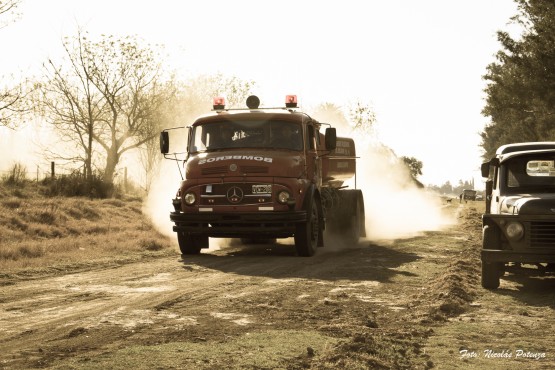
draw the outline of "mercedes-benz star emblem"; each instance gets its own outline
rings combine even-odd
[[[229,188],[227,192],[227,198],[230,203],[239,203],[243,198],[243,192],[241,188],[235,186],[230,188]]]

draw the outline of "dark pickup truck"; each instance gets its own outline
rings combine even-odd
[[[484,288],[495,289],[499,287],[501,278],[505,272],[543,274],[553,271],[555,260],[555,142],[529,142],[504,145],[498,148],[495,157],[488,162],[481,164],[482,176],[488,178],[486,185],[486,210],[483,216],[483,248],[481,252],[482,272],[481,282]]]

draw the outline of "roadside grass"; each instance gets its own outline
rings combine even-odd
[[[326,336],[316,331],[271,330],[262,332],[247,333],[239,337],[224,338],[220,341],[176,342],[147,346],[141,345],[126,347],[120,350],[104,355],[70,358],[51,368],[92,369],[127,369],[131,368],[202,369],[287,369],[292,360],[300,365],[296,368],[308,368],[312,358],[320,356],[325,353],[338,342],[338,339]]]
[[[93,264],[101,260],[116,262],[153,256],[174,253],[171,241],[157,231],[141,211],[141,199],[137,197],[129,197],[122,199],[91,199],[83,197],[44,197],[40,184],[29,182],[15,186],[0,182],[0,276],[15,274],[27,269],[69,268],[73,265]]]

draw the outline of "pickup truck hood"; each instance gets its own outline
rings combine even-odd
[[[555,215],[555,194],[523,194],[519,195],[509,196],[504,198],[501,203],[501,213],[504,214],[537,215]]]
[[[234,150],[219,151],[207,153],[202,153],[189,158],[186,167],[186,178],[193,179],[212,177],[262,176],[281,177],[292,177],[299,178],[304,174],[305,164],[304,160],[300,152],[289,151],[285,150],[271,150],[238,149]]]

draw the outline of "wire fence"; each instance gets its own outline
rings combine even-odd
[[[36,181],[38,182],[48,178],[54,178],[72,175],[77,176],[82,175],[84,172],[82,168],[76,168],[73,166],[58,164],[52,161],[49,166],[43,165],[30,165],[28,166],[19,164],[15,164],[8,168],[0,169],[0,179],[4,179],[12,177],[17,177],[23,179]]]
[[[28,180],[38,182],[48,179],[59,180],[71,176],[74,180],[83,181],[85,176],[84,166],[76,167],[73,165],[67,165],[51,162],[49,166],[43,165],[34,165],[28,166],[18,163],[12,165],[12,167],[0,169],[0,181],[8,181],[17,183],[22,180]],[[143,187],[132,178],[128,178],[128,170],[126,166],[117,170],[114,175],[112,184],[120,187],[126,191],[134,189],[139,192]]]

